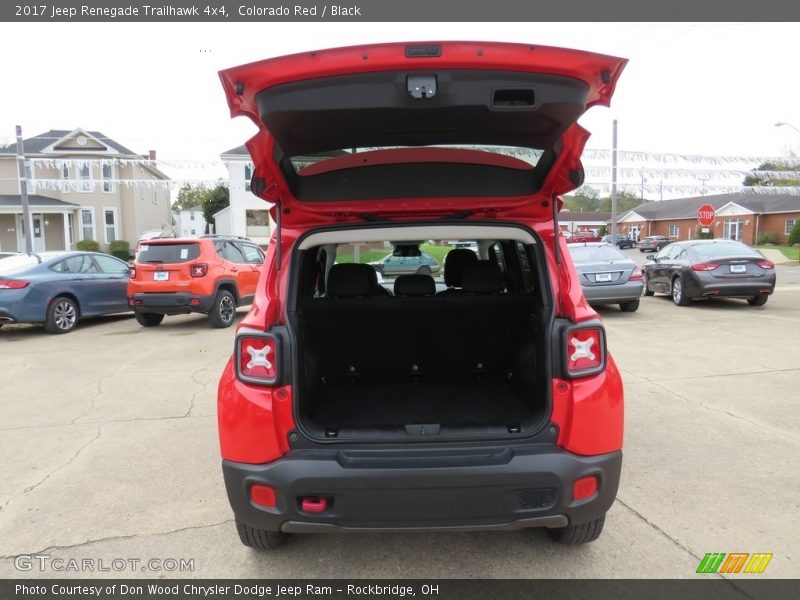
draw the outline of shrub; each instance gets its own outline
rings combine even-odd
[[[109,244],[109,253],[114,256],[122,260],[128,261],[130,255],[130,245],[128,241],[122,240],[115,240]]]
[[[94,240],[81,240],[76,243],[77,250],[84,251],[92,251],[96,252],[99,251],[100,247],[98,242]]]
[[[796,244],[800,244],[800,220],[797,220],[790,233],[788,241],[788,246],[793,246]]]
[[[776,244],[777,240],[777,236],[772,232],[766,231],[767,232],[762,232],[758,234],[757,241],[757,245]]]
[[[603,236],[608,235],[607,227],[604,225],[602,226],[601,226],[599,230],[598,235],[602,237]]]

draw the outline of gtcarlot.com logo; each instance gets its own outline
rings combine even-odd
[[[54,558],[47,554],[23,554],[15,557],[15,568],[20,571],[29,571],[33,570],[75,573],[102,572],[194,572],[194,559],[174,558],[60,558]]]

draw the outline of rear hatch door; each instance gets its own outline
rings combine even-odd
[[[591,105],[608,105],[626,60],[574,50],[517,44],[447,42],[424,44],[390,44],[319,51],[271,59],[222,71],[220,75],[233,116],[248,116],[260,130],[246,145],[255,167],[251,190],[262,198],[279,204],[284,224],[358,219],[418,217],[422,214],[552,218],[553,210],[548,200],[581,185],[584,176],[579,158],[588,134],[575,122]]]
[[[197,241],[175,240],[153,240],[141,242],[136,258],[137,280],[148,283],[149,290],[158,293],[165,293],[182,290],[190,285],[192,280],[190,266],[197,261],[200,255],[200,245]]]

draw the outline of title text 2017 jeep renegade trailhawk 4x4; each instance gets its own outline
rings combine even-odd
[[[251,189],[270,203],[277,226],[251,310],[238,328],[234,353],[219,383],[218,418],[224,477],[242,543],[259,548],[278,547],[291,532],[325,532],[547,528],[562,543],[581,543],[597,539],[617,491],[622,457],[623,393],[620,375],[607,349],[604,328],[584,298],[557,221],[559,196],[582,184],[581,152],[589,134],[575,122],[589,106],[608,105],[625,60],[590,53],[529,45],[448,42],[439,44],[394,44],[328,50],[273,59],[223,71],[221,77],[233,116],[247,115],[260,129],[247,145],[256,168]],[[423,252],[444,259],[443,275],[415,274],[380,279],[369,262],[392,251],[411,257]],[[471,248],[447,249],[452,240],[469,240]]]

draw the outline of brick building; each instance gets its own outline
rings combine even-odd
[[[787,243],[789,233],[794,225],[800,218],[800,195],[790,194],[759,194],[743,192],[743,193],[686,198],[645,203],[621,215],[618,221],[618,232],[629,237],[656,235],[662,235],[675,240],[686,240],[698,237],[697,212],[700,206],[707,203],[715,208],[715,221],[709,229],[715,238],[732,238],[753,246],[761,233],[770,232],[774,234],[778,245]]]

